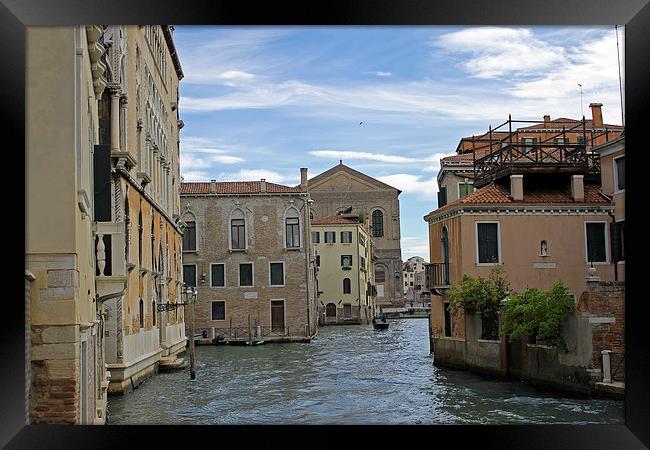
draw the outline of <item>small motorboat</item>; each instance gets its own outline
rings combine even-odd
[[[377,330],[381,330],[388,329],[389,325],[384,315],[380,321],[379,321],[375,318],[373,318],[373,328]]]

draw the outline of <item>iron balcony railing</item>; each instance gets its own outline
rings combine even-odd
[[[425,264],[426,287],[430,290],[438,288],[446,288],[451,285],[449,263],[447,262],[435,262],[433,263]]]
[[[524,129],[512,131],[512,123],[517,122],[525,122],[540,123],[531,121],[514,121],[510,118],[505,122],[481,136],[472,138],[472,147],[474,171],[474,187],[478,188],[504,176],[514,173],[547,172],[562,172],[575,174],[596,175],[600,174],[600,160],[598,155],[591,152],[591,148],[618,136],[618,133],[606,129],[602,131],[586,130],[585,121],[567,123],[571,127],[564,126],[562,130],[557,132],[549,129],[550,136],[540,142],[536,139],[532,142],[524,139],[530,138],[530,131]],[[577,142],[569,142],[569,139],[577,139]],[[507,125],[507,130],[498,131]]]

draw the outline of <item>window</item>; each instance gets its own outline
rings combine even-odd
[[[196,224],[193,220],[186,223],[186,226],[183,232],[183,238],[182,243],[183,251],[196,251]]]
[[[360,256],[360,267],[365,269],[366,265],[366,261],[364,257]]]
[[[143,227],[142,214],[142,210],[140,210],[138,217],[138,242],[139,242],[138,246],[139,266],[142,266],[142,258],[143,236]]]
[[[569,138],[565,138],[557,137],[555,139],[555,144],[560,145],[564,145],[569,143]]]
[[[440,187],[438,194],[437,192],[438,200],[438,207],[446,206],[447,202],[447,190],[446,186],[442,186],[444,187]]]
[[[157,310],[155,301],[152,301],[152,323],[154,327],[156,324],[156,314]]]
[[[383,220],[383,212],[377,209],[373,211],[372,216],[373,237],[384,237]]]
[[[478,264],[500,263],[499,240],[499,222],[477,222],[477,242]]]
[[[293,208],[291,208],[287,213],[285,220],[286,234],[286,244],[287,248],[295,248],[300,247],[300,231],[298,211]]]
[[[320,267],[321,259],[320,255],[316,255],[316,264],[319,268]]]
[[[277,263],[270,263],[270,286],[281,286],[285,284],[284,279],[284,263],[281,262]]]
[[[239,286],[253,286],[253,267],[252,263],[240,263],[239,268]]]
[[[580,135],[581,136],[577,136],[577,143],[580,145],[585,145],[585,143],[586,141],[584,136]]]
[[[624,246],[624,234],[625,220],[613,223],[611,227],[612,243],[612,250],[615,261],[625,261]]]
[[[343,281],[343,294],[351,294],[351,282],[349,278],[344,278]]]
[[[341,266],[345,267],[349,267],[352,266],[352,255],[342,255],[341,258]]]
[[[225,287],[225,264],[211,264],[211,287]]]
[[[523,137],[525,138],[521,138],[521,142],[523,145],[523,153],[527,153],[531,151],[533,147],[532,147],[535,143],[536,142],[536,138],[532,137]]]
[[[361,234],[358,235],[359,244],[364,247],[366,246],[365,237]]]
[[[466,196],[474,191],[474,188],[473,183],[464,182],[466,183],[459,183],[459,198],[462,198]]]
[[[211,304],[211,320],[225,320],[225,301],[212,301]]]
[[[144,327],[144,303],[142,299],[140,299],[139,304],[139,327],[142,328]]]
[[[380,283],[384,283],[385,281],[385,271],[382,269],[376,269],[375,272],[375,282]]]
[[[231,249],[246,249],[246,238],[245,221],[244,212],[238,209],[233,212],[231,218]]]
[[[614,169],[615,177],[614,175],[615,181],[615,190],[620,191],[625,189],[625,155],[614,159],[615,171]]]
[[[352,243],[352,232],[350,231],[344,231],[342,232],[341,233],[341,242],[344,243]]]
[[[445,304],[444,302],[444,332],[446,337],[451,337],[452,333],[451,313],[449,309],[449,307],[450,303],[446,302]]]
[[[605,227],[605,222],[586,222],[586,228],[587,262],[607,262]]]
[[[316,231],[314,232],[312,232],[312,243],[320,243],[320,232]]]
[[[336,233],[334,232],[327,232],[326,230],[325,235],[325,243],[335,243],[336,241]]]
[[[410,283],[410,286],[413,286],[414,284],[414,283],[412,280]]]
[[[187,286],[197,287],[196,286],[196,265],[183,265],[183,280]]]

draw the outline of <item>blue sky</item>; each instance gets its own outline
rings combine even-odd
[[[185,181],[261,179],[293,186],[299,182],[299,167],[309,167],[310,177],[331,168],[342,158],[345,164],[402,190],[400,197],[403,259],[417,254],[428,259],[427,228],[422,216],[436,208],[437,176],[440,158],[453,153],[461,137],[480,133],[508,119],[542,120],[542,116],[581,118],[579,82],[583,85],[584,116],[590,118],[589,102],[602,102],[605,123],[621,124],[615,28],[553,27],[518,28],[496,27],[225,27],[176,26],[174,36],[185,78],[181,82],[180,113],[185,125],[181,133],[181,174]],[[623,29],[618,28],[622,65],[623,61]]]

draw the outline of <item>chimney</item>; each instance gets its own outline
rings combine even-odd
[[[266,181],[263,177],[260,182],[260,192],[262,193],[266,193],[267,191]]]
[[[216,180],[212,179],[214,180],[210,180],[210,192],[213,193],[217,193],[216,182]]]
[[[300,187],[303,192],[307,192],[308,188],[308,168],[300,168],[300,172],[301,178]]]
[[[545,115],[543,116],[544,122],[545,124],[549,124],[551,119],[550,120],[550,115]]]
[[[600,103],[590,103],[589,107],[591,108],[592,114],[593,126],[599,128],[603,127],[602,109],[601,108],[603,105]]]
[[[510,177],[511,184],[510,189],[510,195],[514,201],[523,201],[523,174],[512,174]]]
[[[576,202],[584,202],[584,186],[583,175],[572,175],[571,182],[571,192],[572,200]]]

